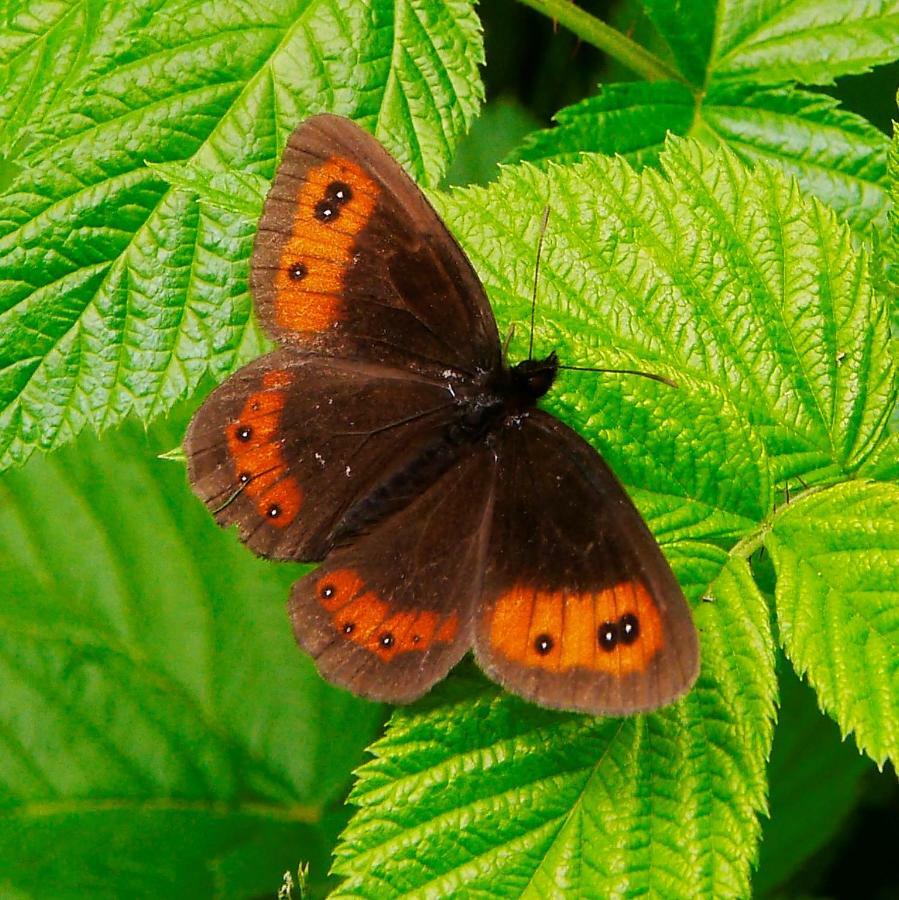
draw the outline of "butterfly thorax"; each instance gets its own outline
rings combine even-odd
[[[533,406],[537,400],[548,392],[554,382],[558,371],[559,364],[558,355],[554,351],[543,360],[526,359],[505,371],[507,382],[501,389],[509,406],[517,403],[525,407]]]
[[[558,370],[558,357],[553,353],[544,360],[527,359],[511,367],[504,365],[496,370],[487,380],[483,391],[460,402],[458,415],[447,429],[447,436],[451,444],[475,443],[491,433],[505,421],[520,416],[535,405],[538,400],[550,389]]]
[[[506,412],[513,414],[523,412],[536,404],[539,399],[551,388],[559,370],[559,358],[554,351],[544,359],[524,359],[516,365],[502,368],[490,386],[502,399]]]

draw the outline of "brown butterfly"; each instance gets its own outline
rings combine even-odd
[[[378,143],[349,120],[322,114],[306,121],[291,135],[262,214],[252,258],[251,281],[258,317],[280,348],[240,370],[210,395],[191,423],[185,443],[192,486],[222,525],[237,524],[242,539],[258,554],[275,559],[324,562],[294,585],[289,605],[296,637],[328,680],[366,697],[399,703],[419,698],[471,649],[487,675],[517,694],[546,706],[612,715],[654,709],[685,693],[698,675],[697,634],[687,603],[656,542],[612,472],[592,447],[536,403],[551,387],[559,366],[556,354],[510,366],[503,361],[496,323],[482,285],[467,258],[419,189]]]

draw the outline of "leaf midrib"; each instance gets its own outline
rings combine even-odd
[[[522,896],[530,890],[538,873],[542,871],[543,862],[550,854],[576,813],[580,814],[581,806],[588,790],[599,773],[602,764],[609,754],[620,735],[624,727],[630,720],[622,718],[617,728],[610,738],[600,757],[592,765],[582,787],[559,827],[550,845],[535,868],[525,888],[521,893]]]

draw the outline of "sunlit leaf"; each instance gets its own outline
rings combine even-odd
[[[482,53],[479,23],[468,0],[381,0],[367,5],[350,0],[315,0],[249,8],[235,0],[195,5],[165,2],[147,11],[125,0],[93,6],[21,1],[6,11],[7,30],[0,57],[0,134],[14,172],[0,198],[0,466],[22,461],[35,449],[61,445],[86,426],[111,425],[133,411],[147,421],[193,391],[207,373],[218,379],[259,350],[258,336],[251,324],[246,268],[255,224],[172,186],[150,163],[190,162],[202,171],[271,178],[277,156],[291,131],[311,113],[326,110],[353,117],[376,134],[422,182],[437,183],[478,107],[483,90],[477,69]]]
[[[800,674],[807,675],[823,708],[835,718],[844,735],[854,734],[857,744],[878,763],[899,757],[899,488],[896,484],[849,482],[801,498],[780,511],[766,540],[777,572],[777,609],[781,635],[786,652]]]

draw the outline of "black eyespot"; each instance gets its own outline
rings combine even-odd
[[[347,622],[343,625],[342,630],[344,634],[351,634],[355,627],[354,623]]]
[[[301,262],[295,262],[290,267],[288,271],[289,276],[292,280],[297,281],[302,280],[308,273],[307,267]]]
[[[389,648],[393,646],[394,642],[394,638],[391,633],[387,632],[382,635],[379,639],[380,645],[385,648]]]
[[[347,183],[336,181],[329,184],[326,190],[326,197],[331,200],[341,205],[349,201],[352,197],[352,191]]]
[[[281,513],[281,508],[276,504],[274,504],[268,508],[268,516],[273,519],[278,517]]]
[[[337,218],[339,213],[339,203],[332,200],[324,199],[316,204],[314,211],[315,217],[320,221],[324,222],[331,221]]]
[[[421,640],[421,636],[416,634],[412,636],[412,643],[414,644],[418,644]]]
[[[553,648],[554,642],[551,636],[547,634],[539,634],[535,640],[534,647],[537,653],[541,655],[547,655]]]
[[[612,651],[618,643],[619,637],[619,628],[616,623],[608,622],[604,622],[599,628],[597,633],[599,646],[606,651]]]
[[[243,485],[247,484],[251,480],[251,475],[246,472],[241,472],[238,476],[239,482]]]
[[[620,618],[618,624],[619,638],[623,644],[631,644],[635,642],[639,636],[640,632],[639,620],[635,614],[627,613]]]
[[[336,591],[335,587],[331,583],[327,583],[321,587],[320,592],[320,596],[324,599],[330,599],[335,595]]]
[[[237,439],[243,442],[249,441],[252,435],[252,429],[248,426],[239,426],[236,430],[236,435]]]

